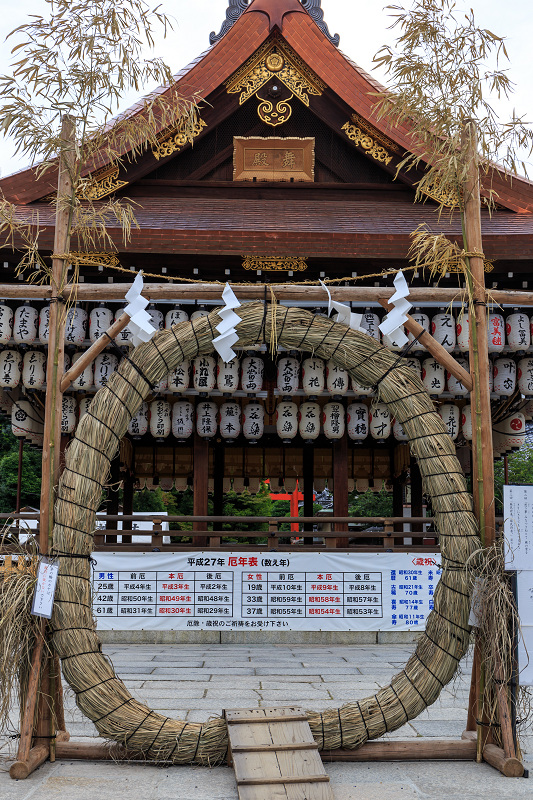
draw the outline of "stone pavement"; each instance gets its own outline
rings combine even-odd
[[[104,649],[114,663],[117,673],[136,697],[164,715],[199,723],[227,708],[296,704],[319,711],[367,696],[386,684],[407,659],[413,646],[401,645],[344,646],[262,645],[107,645]],[[164,767],[102,763],[65,762],[44,765],[26,781],[13,782],[5,772],[0,772],[0,800],[55,800],[62,797],[79,800],[238,800],[233,772],[230,768]],[[336,800],[391,800],[471,798],[477,800],[533,797],[533,783],[524,779],[507,779],[485,764],[432,762],[428,763],[326,764]],[[413,737],[460,738],[465,725],[470,673],[466,662],[463,675],[443,690],[437,702],[414,721],[388,736],[401,739]],[[66,723],[73,740],[94,740],[98,732],[76,709],[71,691],[65,688]],[[533,751],[533,736],[525,746]],[[9,764],[0,762],[0,770]]]

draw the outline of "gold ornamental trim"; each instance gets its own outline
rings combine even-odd
[[[278,101],[275,107],[269,99],[263,99],[257,93],[256,97],[260,102],[257,113],[259,117],[263,122],[272,127],[276,127],[288,121],[292,115],[292,109],[290,102],[293,98],[293,94],[286,100],[282,100]]]
[[[388,165],[392,160],[393,156],[382,146],[366,131],[359,126],[351,122],[346,122],[341,129],[354,144],[363,148],[367,154],[377,161]]]
[[[308,256],[295,256],[291,257],[281,256],[242,256],[243,260],[243,267],[245,270],[262,271],[305,271],[308,267],[307,260]]]
[[[180,150],[187,144],[192,142],[207,126],[206,122],[200,118],[198,118],[192,131],[188,133],[180,132],[175,129],[171,130],[167,129],[157,136],[157,145],[152,146],[152,152],[157,160],[167,157]]]
[[[80,199],[94,200],[98,200],[110,194],[127,185],[128,181],[118,179],[120,168],[117,164],[102,168],[83,179],[77,193]]]
[[[461,203],[459,194],[457,190],[454,186],[443,186],[441,180],[437,177],[433,183],[421,190],[427,196],[448,208],[452,209],[456,208],[460,208]]]
[[[287,43],[276,36],[263,44],[225,84],[228,94],[240,94],[239,103],[243,104],[257,93],[271,78],[276,77],[299,99],[308,107],[310,103],[309,95],[321,96],[326,86],[318,77],[292,49]]]
[[[315,139],[311,137],[234,137],[233,181],[285,181],[298,182],[303,181],[314,182],[315,152]]]
[[[369,134],[374,140],[382,145],[387,149],[395,153],[399,153],[403,151],[399,146],[383,133],[377,129],[360,115],[354,112],[351,118],[357,127]]]

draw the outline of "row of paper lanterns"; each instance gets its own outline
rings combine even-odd
[[[28,301],[14,309],[4,303],[0,303],[0,344],[6,344],[13,338],[16,344],[30,346],[36,343],[47,344],[49,340],[49,304],[39,310]],[[505,318],[500,313],[490,313],[488,319],[488,348],[491,353],[501,353],[507,344],[512,351],[528,350],[533,341],[533,319],[517,309],[513,312]],[[80,306],[72,307],[68,312],[65,333],[65,343],[73,345],[82,345],[87,338],[92,342],[97,341],[122,314],[123,308],[114,311],[101,303],[88,312]],[[451,352],[457,348],[462,352],[469,352],[469,316],[466,312],[457,317],[442,310],[431,317],[416,308],[411,316],[447,350]],[[201,307],[190,315],[178,305],[165,314],[154,306],[148,306],[148,312],[156,329],[168,329],[181,322],[207,315],[210,311]],[[369,335],[392,349],[401,350],[393,338],[382,336],[379,330],[380,317],[367,308],[363,314],[361,326]],[[130,345],[133,335],[127,326],[117,337],[118,344]],[[415,341],[413,351],[424,350],[423,346]],[[415,339],[409,334],[410,342]]]
[[[183,362],[157,384],[156,391],[180,394],[192,388],[206,395],[216,390],[231,396],[241,387],[247,394],[255,395],[263,390],[264,362],[259,356],[253,355],[226,363],[211,356],[200,356],[190,362]],[[279,357],[277,371],[277,387],[280,394],[287,397],[296,394],[301,384],[304,393],[310,397],[326,391],[335,396],[345,396],[350,388],[358,396],[371,396],[374,392],[374,388],[363,386],[349,376],[347,371],[334,364],[314,357],[305,358],[301,365],[296,357]],[[15,389],[21,383],[28,390],[42,390],[46,383],[46,354],[38,350],[28,350],[23,354],[14,348],[0,351],[0,388]],[[513,358],[504,356],[491,361],[489,375],[490,391],[502,397],[511,396],[517,388],[524,396],[533,396],[533,357],[522,358],[516,363]],[[438,396],[447,391],[454,397],[466,397],[468,390],[437,361],[430,357],[421,362],[415,358],[407,359],[407,363],[418,372],[430,395]],[[102,388],[119,365],[119,359],[115,354],[104,351],[73,381],[71,388],[77,391],[87,391]],[[458,357],[458,361],[468,372],[468,360]],[[84,353],[78,352],[72,356],[72,363],[76,362]],[[65,370],[70,366],[70,358],[65,354]]]

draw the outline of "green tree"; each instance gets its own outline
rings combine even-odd
[[[16,450],[7,451],[0,459],[0,512],[9,513],[14,511],[16,507],[19,456],[18,445]],[[41,453],[24,448],[22,464],[22,479],[21,506],[31,505],[38,508],[39,503],[41,484]]]
[[[252,494],[246,491],[241,494],[231,491],[225,494],[224,499],[224,515],[237,517],[241,516],[264,517],[272,516],[272,508],[273,504],[271,499],[268,484],[262,483],[259,490],[256,494]],[[229,523],[223,526],[225,530],[247,531],[252,530],[268,531],[268,523],[261,524],[239,523]]]
[[[509,483],[515,485],[533,485],[533,445],[527,444],[516,452],[512,453],[508,456]],[[497,505],[497,513],[503,514],[503,486],[505,481],[504,468],[504,462],[501,460],[496,462],[495,467],[495,497]]]
[[[388,492],[382,488],[380,492],[376,492],[369,490],[362,494],[353,493],[350,497],[349,506],[349,515],[356,517],[384,517],[391,516],[393,512],[392,493]]]

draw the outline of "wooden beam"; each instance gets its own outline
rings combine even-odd
[[[207,517],[208,511],[208,484],[209,462],[209,442],[195,433],[194,436],[194,451],[193,462],[194,466],[193,481],[193,516]],[[209,543],[207,535],[199,536],[193,535],[192,542],[194,546],[205,546]],[[193,531],[205,532],[207,529],[207,523],[203,522],[193,522]]]
[[[61,384],[61,392],[65,392],[76,378],[83,372],[88,365],[92,363],[101,352],[110,344],[110,340],[114,340],[117,335],[128,325],[130,318],[125,312],[97,341],[93,343],[89,349],[83,353],[83,354],[64,375]]]
[[[516,758],[510,758],[506,757],[504,750],[491,743],[484,745],[483,752],[483,760],[500,771],[506,777],[513,777],[515,778],[524,776],[525,768],[521,761]],[[464,731],[462,735],[462,739],[476,745],[477,735],[476,731]]]
[[[346,433],[342,439],[333,441],[333,477],[334,481],[333,490],[333,510],[334,516],[341,517],[348,517],[348,438]],[[348,547],[348,538],[340,538],[327,541],[327,546],[340,547]],[[345,523],[334,523],[334,531],[341,531],[347,527]]]
[[[369,741],[356,750],[323,750],[320,754],[323,762],[328,761],[367,762],[398,761],[422,761],[455,760],[475,761],[476,753],[476,746],[475,741],[467,740],[437,740],[433,739],[421,740],[411,740]]]

